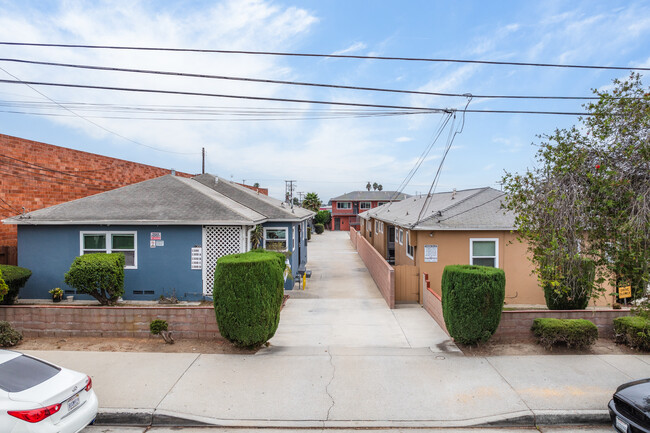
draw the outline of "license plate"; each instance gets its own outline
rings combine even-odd
[[[68,401],[68,412],[70,412],[72,411],[79,406],[80,403],[80,399],[79,394],[74,395],[76,396],[71,397]]]
[[[618,417],[616,417],[615,424],[616,428],[620,431],[624,433],[627,433],[628,427],[628,423],[622,420]]]

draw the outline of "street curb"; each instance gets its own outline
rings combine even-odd
[[[120,426],[152,426],[187,427],[216,426],[236,428],[267,428],[274,429],[283,428],[288,429],[303,428],[328,428],[339,429],[343,428],[366,429],[391,428],[446,428],[473,427],[535,427],[539,425],[610,425],[608,410],[548,410],[519,412],[464,420],[301,420],[232,420],[211,418],[165,411],[134,409],[99,409],[95,425]]]

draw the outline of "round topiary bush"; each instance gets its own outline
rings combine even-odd
[[[150,322],[150,330],[151,334],[155,335],[159,335],[162,331],[167,331],[168,329],[168,323],[164,320],[160,319],[156,319]]]
[[[314,227],[316,234],[322,234],[324,231],[324,225],[322,224],[317,224],[319,223],[315,224],[314,223]]]
[[[0,302],[0,304],[9,305],[14,304],[18,297],[20,289],[24,287],[29,278],[31,277],[32,273],[29,269],[21,267],[9,265],[0,265],[0,273],[4,281],[8,287],[8,291],[4,296]]]
[[[445,266],[442,277],[442,303],[444,320],[448,331],[455,340],[463,344],[472,344],[482,341],[487,341],[495,332],[499,324],[505,296],[505,274],[503,270],[496,268],[482,266],[460,265]]]
[[[549,310],[581,310],[587,307],[593,291],[595,275],[595,263],[589,259],[580,259],[575,266],[572,267],[573,271],[565,276],[556,279],[556,284],[545,283],[543,287],[546,303]],[[570,269],[567,265],[566,269]]]
[[[283,296],[283,275],[285,267],[284,257],[281,253],[256,250],[246,253],[219,257],[215,270],[213,295],[216,318],[222,336],[237,345],[249,347],[261,345],[273,337],[278,327]]]

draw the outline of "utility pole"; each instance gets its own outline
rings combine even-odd
[[[297,192],[300,203],[302,203],[304,198],[305,193],[303,192]]]
[[[206,152],[205,154],[205,149],[203,146],[202,151],[202,174],[205,174],[205,158]]]
[[[295,187],[294,183],[298,182],[295,180],[285,180],[285,198],[287,202],[291,204],[292,207],[293,205],[293,190],[294,192]]]

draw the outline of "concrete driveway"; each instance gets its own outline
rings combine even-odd
[[[296,289],[286,292],[290,297],[282,312],[279,328],[270,343],[275,347],[348,347],[361,348],[372,347],[395,348],[432,348],[435,352],[451,351],[458,352],[457,348],[446,334],[419,304],[400,304],[393,310],[389,309],[368,271],[351,243],[347,232],[327,231],[321,235],[313,235],[309,245],[309,260],[307,268],[313,270],[305,290]]]

